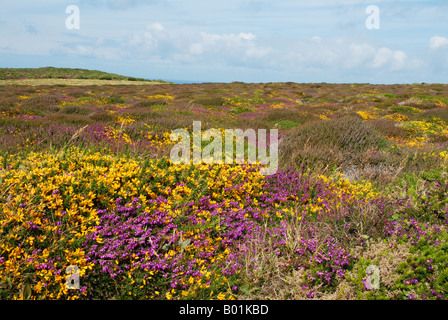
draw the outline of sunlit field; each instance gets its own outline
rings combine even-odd
[[[0,85],[0,299],[221,299],[298,299],[448,299],[448,174],[448,85],[434,84],[386,85],[350,84],[234,83],[73,86],[63,84],[47,86]],[[279,129],[279,169],[275,175],[261,175],[257,164],[173,164],[169,152],[177,142],[169,140],[173,129],[183,128],[192,131],[193,121],[201,121],[203,129]],[[72,289],[66,286],[68,265],[79,267],[80,288]],[[369,266],[378,267],[379,275],[373,287]]]

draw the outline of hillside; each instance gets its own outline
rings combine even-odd
[[[161,80],[151,80],[131,77],[110,73],[94,70],[80,69],[66,68],[45,67],[41,68],[0,68],[0,80],[38,79],[78,79],[101,80],[121,80],[132,81],[165,82]]]

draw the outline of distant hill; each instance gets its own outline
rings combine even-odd
[[[121,80],[132,81],[165,82],[161,80],[150,80],[141,78],[137,78],[125,76],[94,70],[67,68],[44,67],[42,68],[0,68],[0,80],[39,79],[78,79],[101,80]]]

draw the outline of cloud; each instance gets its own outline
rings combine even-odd
[[[414,69],[422,64],[419,60],[409,58],[407,54],[401,50],[396,50],[386,47],[376,47],[370,43],[355,41],[349,38],[329,38],[314,37],[298,39],[289,45],[288,50],[289,53],[286,57],[284,50],[277,53],[281,60],[289,64],[289,67],[295,67],[305,69],[321,70],[322,72],[335,70],[339,71],[362,70],[370,71],[381,70],[396,71]],[[295,52],[299,59],[294,61],[289,60],[288,57],[293,57]],[[287,46],[286,42],[283,47]]]
[[[393,71],[414,70],[423,65],[422,61],[410,58],[406,52],[386,47],[376,47],[370,43],[355,41],[348,38],[324,38],[317,36],[305,38],[292,39],[277,37],[259,37],[255,34],[247,31],[236,33],[217,33],[201,31],[194,28],[168,28],[160,23],[153,23],[145,26],[143,30],[131,33],[121,39],[109,40],[104,37],[67,43],[54,52],[60,54],[79,55],[83,57],[94,57],[104,59],[130,59],[152,63],[166,63],[176,65],[196,65],[207,68],[240,67],[255,69],[287,72],[310,71],[327,72],[360,71]]]
[[[151,4],[160,3],[163,1],[161,0],[81,0],[81,4],[87,4],[97,6],[101,6],[116,10],[123,10],[140,5],[144,5]]]
[[[108,48],[101,47],[97,48],[92,46],[86,45],[81,45],[76,45],[70,46],[66,45],[61,47],[55,50],[51,50],[51,53],[57,55],[65,55],[82,57],[87,58],[93,58],[102,59],[115,60],[125,58],[123,54],[120,50],[112,50]]]
[[[268,2],[269,1],[255,0],[251,0],[249,1],[245,1],[241,3],[240,8],[243,10],[248,11],[252,13],[259,13],[267,10],[272,7],[272,3]]]
[[[37,28],[32,24],[30,23],[26,23],[25,26],[25,32],[32,35],[36,35],[38,32]]]
[[[389,70],[398,70],[403,69],[406,65],[407,60],[407,56],[405,52],[399,50],[397,51],[392,51],[390,48],[382,47],[376,51],[372,66],[375,68],[383,68],[389,66]]]
[[[448,69],[448,38],[441,36],[434,36],[430,38],[429,45],[430,51],[428,56],[431,69],[434,74],[446,73]]]
[[[257,44],[257,38],[253,33],[247,32],[218,34],[194,30],[166,30],[164,26],[159,23],[154,23],[146,26],[144,30],[130,35],[123,45],[123,49],[128,51],[132,55],[140,59],[172,61],[180,63],[205,62],[218,61],[222,63],[236,64],[240,64],[251,59],[259,59],[266,55],[270,51],[270,47],[264,47]]]
[[[448,38],[440,36],[433,36],[430,40],[430,49],[434,50],[445,47],[448,47]]]
[[[119,42],[102,37],[95,38],[79,37],[74,36],[71,41],[70,41],[50,50],[50,54],[58,56],[72,56],[84,58],[90,58],[106,60],[120,60],[129,58],[129,54],[120,48]]]
[[[0,47],[0,53],[14,53],[16,50],[13,48],[6,46],[2,46],[4,47]]]

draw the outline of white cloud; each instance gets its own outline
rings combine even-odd
[[[81,0],[81,5],[85,4],[97,6],[103,6],[116,10],[124,10],[139,5],[152,4],[160,2],[159,0]]]
[[[257,38],[254,34],[249,32],[231,33],[220,34],[187,29],[167,30],[159,23],[155,23],[147,26],[143,31],[134,33],[125,40],[122,49],[127,51],[132,55],[141,59],[170,61],[179,62],[202,62],[219,61],[222,63],[238,64],[249,59],[260,59],[269,53],[271,49],[257,44]]]
[[[256,40],[256,36],[251,33],[243,33],[243,32],[239,34],[238,37],[244,40],[250,40],[248,41]]]
[[[430,40],[430,49],[435,50],[442,47],[448,47],[448,38],[440,36],[433,36]]]
[[[373,61],[373,68],[383,68],[389,66],[390,70],[400,70],[406,66],[407,56],[404,52],[399,50],[397,51],[392,51],[390,48],[383,47],[376,51],[375,57]]]
[[[34,35],[38,34],[38,31],[36,27],[31,23],[26,23],[25,27],[25,31],[26,33]]]
[[[112,60],[116,60],[126,58],[126,53],[121,50],[103,46],[93,46],[85,44],[66,44],[62,46],[55,49],[50,50],[50,53],[58,55],[65,55],[82,57]],[[102,43],[101,39],[96,43]]]
[[[324,38],[317,36],[292,40],[279,37],[275,38],[258,38],[253,32],[227,33],[216,33],[206,32],[195,29],[181,28],[175,29],[166,27],[160,23],[153,23],[147,25],[143,30],[129,34],[125,39],[109,41],[103,37],[92,40],[90,46],[88,41],[78,44],[65,44],[58,52],[74,55],[98,57],[104,59],[137,59],[149,62],[162,62],[188,64],[197,64],[214,67],[219,66],[247,67],[257,69],[267,69],[283,71],[316,70],[332,72],[331,70],[356,70],[360,69],[397,71],[407,69],[412,69],[419,65],[418,61],[410,59],[404,51],[383,47],[378,48],[369,43],[357,42],[343,38]]]
[[[193,55],[201,55],[204,51],[203,45],[200,43],[192,43],[189,48],[189,52]]]
[[[428,57],[429,63],[428,63],[433,73],[438,74],[445,74],[448,69],[448,38],[441,36],[434,36],[430,38],[429,45],[430,51]]]
[[[155,22],[157,23],[154,23],[148,26],[147,29],[151,31],[151,30],[153,31],[160,32],[165,30],[165,29],[162,24]]]
[[[370,43],[362,42],[355,42],[347,38],[324,38],[314,37],[310,39],[300,39],[288,50],[293,50],[300,54],[302,59],[295,61],[305,68],[310,67],[324,71],[333,69],[342,70],[377,70],[381,69],[393,71],[408,69],[413,69],[419,64],[417,60],[409,58],[407,54],[401,50],[395,50],[385,47],[376,47]],[[284,56],[283,52],[278,52],[280,57]]]
[[[376,52],[374,47],[368,44],[364,43],[359,44],[357,43],[352,43],[348,46],[348,50],[350,54],[350,57],[347,57],[344,64],[345,68],[350,69],[355,68],[361,65],[365,64],[369,61],[375,56]]]

